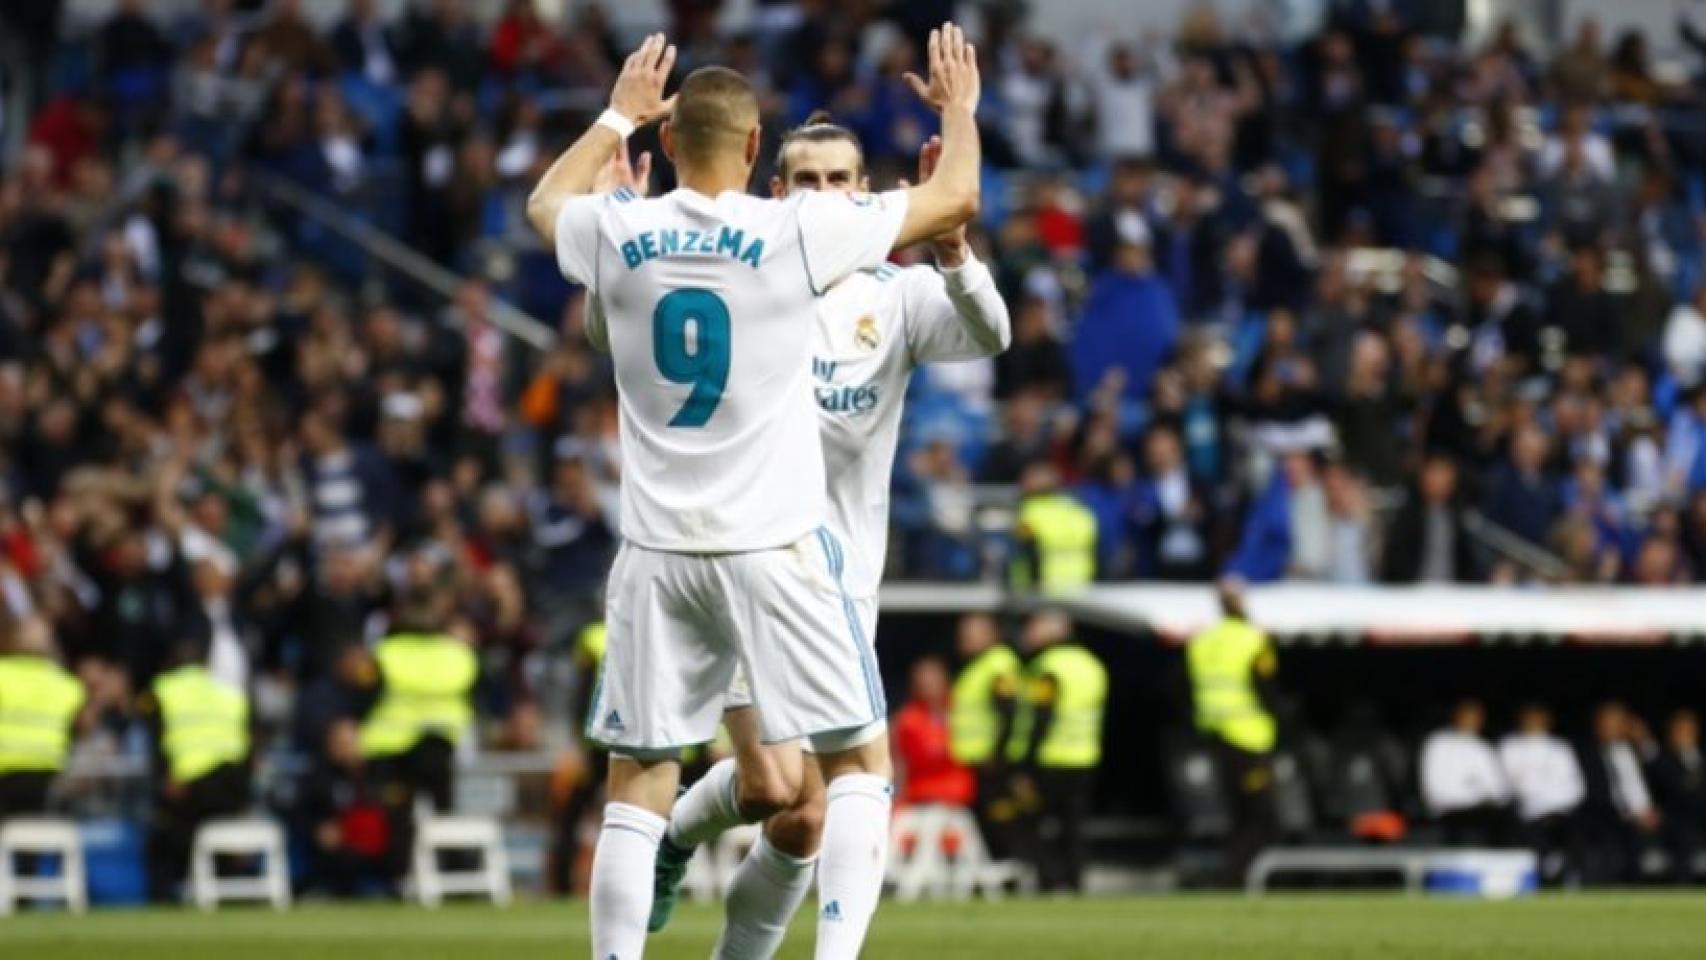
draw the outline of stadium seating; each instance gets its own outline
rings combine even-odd
[[[991,899],[1000,897],[1010,885],[1030,887],[1029,872],[1014,862],[992,860],[974,817],[964,808],[930,804],[899,809],[892,822],[889,876],[898,900],[945,899],[965,900],[979,894]]]
[[[1197,738],[1181,731],[1174,731],[1163,738],[1163,754],[1170,797],[1182,838],[1190,842],[1216,841],[1225,836],[1230,826],[1230,815],[1226,808],[1213,755]]]
[[[51,818],[15,818],[0,825],[0,915],[11,914],[17,901],[55,899],[63,902],[69,910],[80,913],[86,909],[88,899],[82,845],[77,826],[73,821]],[[39,862],[35,876],[20,876],[17,859],[19,855],[51,855],[60,858],[56,872],[42,871]]]
[[[201,910],[211,910],[227,900],[264,900],[277,910],[289,908],[291,901],[283,830],[270,819],[246,818],[209,821],[198,829],[193,843],[189,893],[191,901]],[[222,856],[255,857],[260,861],[260,876],[220,876],[217,860]]]
[[[1317,818],[1310,794],[1310,788],[1298,755],[1291,751],[1279,751],[1273,761],[1275,818],[1283,836],[1294,838],[1307,837],[1317,827]]]
[[[507,857],[501,827],[494,818],[470,816],[430,816],[418,818],[412,861],[411,884],[416,897],[423,906],[438,907],[447,895],[484,895],[497,905],[508,905],[512,896]],[[440,852],[479,851],[478,867],[447,867],[440,862]]]

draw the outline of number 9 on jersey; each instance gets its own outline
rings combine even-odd
[[[730,369],[731,355],[731,324],[729,312],[723,299],[704,289],[681,289],[668,294],[657,303],[653,318],[654,357],[660,373],[670,382],[692,386],[690,395],[668,424],[672,427],[696,428],[704,426],[712,416],[724,393]]]

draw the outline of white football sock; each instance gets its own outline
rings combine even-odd
[[[687,850],[710,841],[732,828],[746,822],[739,809],[736,794],[736,761],[732,758],[725,758],[716,764],[678,799],[673,807],[667,837],[675,847]]]
[[[791,919],[811,886],[815,858],[799,859],[775,849],[762,835],[738,867],[727,894],[725,927],[713,953],[714,960],[770,960],[780,946]]]
[[[590,882],[590,904],[593,960],[639,960],[643,953],[653,893],[653,872],[658,846],[668,823],[665,819],[645,809],[625,803],[611,802],[605,808],[602,828],[595,853]]]
[[[853,960],[857,958],[882,891],[889,837],[892,790],[889,779],[870,774],[845,774],[829,784],[818,875],[819,914],[815,957],[819,960]]]

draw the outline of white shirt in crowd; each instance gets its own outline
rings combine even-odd
[[[1680,303],[1672,311],[1667,322],[1663,338],[1663,351],[1667,366],[1683,387],[1691,387],[1701,382],[1702,374],[1706,372],[1706,318],[1692,303]]]
[[[1014,151],[1026,165],[1039,165],[1050,159],[1046,135],[1048,109],[1055,94],[1055,81],[1052,76],[1034,76],[1017,63],[1005,64],[998,86],[1008,109],[1003,129]]]
[[[1319,580],[1327,574],[1332,561],[1333,543],[1331,524],[1325,495],[1319,483],[1292,490],[1289,499],[1289,513],[1292,547],[1289,562],[1295,577]]]
[[[215,679],[236,690],[244,691],[248,690],[249,672],[248,655],[236,626],[230,601],[222,596],[203,600],[203,610],[209,621],[211,629],[208,669]]]
[[[1580,147],[1585,168],[1599,182],[1609,184],[1615,180],[1616,172],[1615,154],[1609,139],[1598,133],[1590,132],[1582,135]],[[1548,138],[1541,148],[1537,164],[1538,171],[1542,178],[1551,178],[1563,169],[1566,147],[1563,137],[1557,135]]]
[[[1484,738],[1448,728],[1430,735],[1422,748],[1420,778],[1422,795],[1428,810],[1435,815],[1452,813],[1488,804],[1501,804],[1510,800],[1510,792],[1493,747]]]
[[[1107,160],[1131,157],[1149,157],[1155,152],[1154,134],[1156,81],[1154,75],[1147,70],[1140,70],[1124,78],[1105,66],[1089,78],[1090,93],[1096,116],[1097,155]]]
[[[1503,739],[1498,748],[1500,762],[1516,802],[1519,816],[1527,822],[1575,809],[1584,799],[1585,789],[1581,767],[1574,751],[1566,741],[1553,735],[1540,733],[1515,733]]]

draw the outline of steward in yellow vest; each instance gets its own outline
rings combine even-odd
[[[33,620],[11,626],[9,643],[0,656],[0,818],[44,812],[53,777],[62,770],[71,745],[74,724],[86,698],[82,684],[52,658],[52,640],[44,622]]]
[[[1228,837],[1222,880],[1229,886],[1241,886],[1248,866],[1276,835],[1271,760],[1277,737],[1277,725],[1267,702],[1277,669],[1277,659],[1269,636],[1246,618],[1242,582],[1227,579],[1217,587],[1223,620],[1192,637],[1185,652],[1197,729],[1215,746],[1218,770],[1234,826]]]
[[[1027,629],[1026,646],[1036,652],[1024,670],[1023,693],[1007,748],[1009,761],[1043,768],[1085,770],[1098,766],[1101,758],[1101,730],[1108,686],[1107,671],[1096,656],[1070,639],[1070,625],[1061,614],[1046,613],[1035,616]]]
[[[437,810],[448,810],[451,804],[454,749],[473,723],[472,691],[478,676],[478,663],[470,646],[451,634],[427,632],[399,632],[382,639],[374,653],[377,699],[359,727],[362,754],[372,762],[376,777],[428,794]]]
[[[247,695],[214,677],[200,661],[197,652],[186,645],[174,654],[172,667],[157,676],[137,707],[156,731],[160,790],[155,802],[148,852],[150,894],[159,903],[175,900],[175,887],[187,873],[190,849],[196,830],[206,821],[241,815],[250,802],[250,710]]]
[[[408,868],[413,843],[417,797],[426,797],[437,812],[450,812],[454,799],[455,749],[474,723],[473,690],[479,674],[479,662],[468,643],[444,630],[454,614],[454,587],[450,565],[430,550],[420,549],[406,556],[405,578],[392,609],[393,631],[378,643],[364,672],[367,704],[357,735],[388,824],[389,844],[384,860],[387,871],[399,881]]]
[[[1010,728],[1020,684],[1022,665],[1016,652],[1000,640],[994,621],[985,614],[971,614],[963,619],[959,627],[958,650],[964,664],[951,687],[949,711],[950,753],[956,762],[971,768],[982,768],[1001,757],[999,750]]]
[[[1020,804],[1036,810],[1027,827],[1026,836],[1042,890],[1081,890],[1084,861],[1082,825],[1088,814],[1090,798],[1102,753],[1102,725],[1109,684],[1106,668],[1092,652],[1072,640],[1072,625],[1063,613],[1047,611],[1034,615],[1025,628],[1024,649],[1032,656],[1024,672],[1023,691],[1007,748],[1008,759],[1025,771],[1018,779],[1017,793]]]
[[[374,654],[379,686],[378,700],[359,728],[362,753],[371,759],[397,756],[415,749],[425,737],[437,737],[452,746],[460,742],[473,720],[472,691],[479,667],[469,646],[450,634],[405,632],[389,635],[380,642]]]
[[[1014,532],[1019,549],[1011,571],[1012,586],[1040,590],[1047,593],[1068,592],[1090,585],[1096,574],[1096,548],[1098,531],[1094,513],[1080,501],[1059,489],[1059,481],[1052,467],[1042,464],[1032,464],[1021,479],[1022,490]]]
[[[151,689],[159,715],[161,752],[165,760],[168,782],[179,787],[190,785],[221,767],[246,763],[249,750],[249,705],[245,694],[216,680],[204,666],[189,663],[158,675]]]
[[[477,659],[467,643],[444,630],[454,614],[454,580],[449,562],[429,549],[417,549],[406,556],[405,578],[392,609],[392,630],[376,646],[365,682],[370,699],[359,730],[360,750],[374,765],[376,775],[385,767],[397,768],[403,781],[428,789],[440,810],[448,808],[450,767],[453,750],[473,723],[472,691],[480,670]]]
[[[1277,736],[1276,721],[1264,705],[1258,686],[1274,677],[1278,662],[1267,635],[1240,617],[1229,616],[1193,637],[1185,650],[1191,683],[1195,718],[1198,731],[1252,755],[1272,752]]]
[[[1017,653],[1002,640],[996,621],[988,614],[974,613],[965,615],[959,622],[956,645],[961,667],[951,689],[949,703],[949,749],[954,761],[975,771],[977,792],[973,808],[982,834],[993,858],[1008,859],[1013,848],[1013,827],[1019,813],[1010,792],[1005,750],[1015,714],[1023,666]]]

